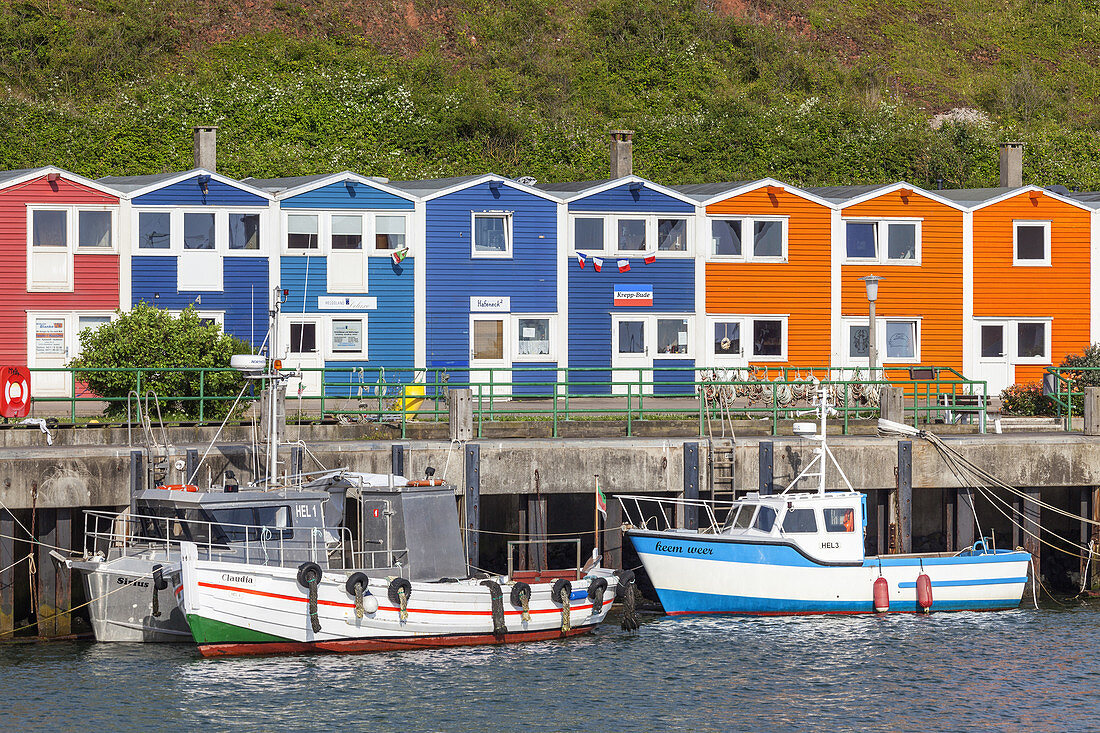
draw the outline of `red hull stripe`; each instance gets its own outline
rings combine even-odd
[[[528,632],[508,633],[500,637],[490,634],[433,636],[397,638],[355,639],[309,642],[270,642],[209,644],[199,645],[200,653],[205,657],[327,652],[332,653],[356,653],[409,650],[431,648],[513,643],[548,640],[589,633],[595,629],[594,625],[575,627],[564,633],[559,629]]]
[[[199,581],[198,586],[212,589],[232,591],[265,597],[291,601],[308,602],[308,598],[273,593],[254,589],[230,586]],[[471,611],[415,608],[410,606],[406,609],[411,613],[422,613],[442,615],[476,615],[491,616],[493,611]],[[317,605],[352,609],[356,606],[352,603],[339,602],[318,599]],[[562,610],[555,608],[550,609],[530,609],[530,615],[550,613],[560,614]],[[591,609],[592,604],[571,606],[571,611],[581,611]],[[522,611],[505,610],[505,616],[520,616]],[[378,610],[399,611],[398,607],[385,606],[380,604]]]

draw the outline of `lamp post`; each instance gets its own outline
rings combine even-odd
[[[878,293],[878,283],[885,278],[873,275],[858,278],[865,283],[867,297],[869,304],[869,369],[871,382],[875,379],[875,371],[878,366],[878,357],[876,333],[876,314],[875,310]]]

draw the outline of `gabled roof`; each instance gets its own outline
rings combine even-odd
[[[36,168],[18,169],[6,171],[0,171],[0,189],[35,179],[48,174],[55,173],[78,184],[118,198],[121,194],[120,190],[114,188],[54,166],[44,166]]]
[[[332,174],[315,174],[305,176],[259,179],[248,177],[241,181],[274,194],[300,187],[306,186],[317,181],[332,177]]]
[[[808,192],[808,190],[788,185],[773,178],[764,178],[751,181],[719,183],[696,184],[672,187],[688,196],[694,199],[703,206],[708,206],[761,188],[775,186],[802,198],[829,208],[835,208],[834,203],[826,199]]]
[[[131,198],[136,198],[147,193],[187,180],[198,175],[208,175],[211,179],[232,187],[239,188],[262,198],[270,200],[274,198],[269,192],[247,183],[230,178],[209,170],[199,168],[186,171],[134,176],[110,176],[99,179],[100,183],[126,193]]]
[[[274,194],[277,199],[282,200],[335,183],[351,181],[409,200],[416,196],[396,187],[385,178],[367,177],[351,171],[344,171],[338,173],[309,175],[305,176],[270,179],[244,179],[245,182]]]
[[[448,178],[405,181],[392,181],[388,184],[391,188],[405,192],[426,201],[486,182],[493,181],[498,181],[510,187],[560,204],[559,198],[537,187],[526,184],[494,174],[474,175]]]
[[[1100,208],[1100,191],[1087,191],[1083,192],[1073,192],[1070,194],[1070,198],[1082,203],[1092,209]]]
[[[728,192],[733,192],[750,186],[757,181],[741,181],[737,182],[727,182],[677,185],[670,188],[696,201],[702,203]]]
[[[840,205],[858,197],[887,187],[882,184],[875,184],[871,185],[852,185],[817,187],[810,187],[803,190],[833,204]]]
[[[634,175],[629,175],[618,178],[593,181],[554,183],[543,184],[537,187],[567,203],[581,199],[624,185],[635,183],[688,204],[697,205],[697,201],[674,189]]]
[[[972,210],[980,209],[1022,194],[1034,191],[1061,202],[1084,209],[1096,208],[1081,200],[1076,200],[1076,195],[1068,192],[1064,194],[1059,191],[1032,185],[1013,187],[998,187],[967,189],[952,189],[935,191],[936,194],[961,204]]]
[[[967,206],[940,195],[943,192],[932,192],[913,185],[905,181],[900,181],[890,184],[849,186],[823,187],[804,189],[808,193],[818,196],[840,208],[844,208],[864,202],[895,191],[910,190],[919,195],[960,211],[968,210]]]
[[[595,188],[611,181],[613,179],[600,179],[597,180],[536,184],[536,188],[551,193],[560,197],[565,198],[573,194]]]

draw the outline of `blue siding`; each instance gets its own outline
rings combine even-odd
[[[427,366],[463,368],[469,365],[469,321],[471,296],[509,296],[512,313],[553,313],[557,312],[556,277],[557,218],[556,203],[503,184],[494,192],[486,182],[429,201],[426,205],[426,266]],[[513,255],[511,259],[471,258],[472,212],[504,210],[513,212]]]
[[[165,310],[183,310],[201,296],[201,303],[195,306],[197,310],[225,311],[224,330],[245,341],[252,339],[254,348],[262,343],[267,332],[269,291],[267,257],[223,257],[223,292],[177,292],[177,256],[141,256],[132,258],[132,303],[136,304],[142,300]]]
[[[380,398],[385,409],[394,400],[400,399],[402,393],[399,385],[412,383],[415,373],[412,369],[386,370],[384,366],[367,366],[371,362],[353,361],[325,361],[326,371],[324,375],[326,397],[357,399],[364,401],[366,409],[377,407]],[[368,329],[372,326],[368,316]]]
[[[188,179],[172,184],[133,199],[133,205],[157,206],[174,205],[196,206],[211,205],[255,206],[268,206],[268,200],[262,197],[214,179],[210,180],[207,185],[207,193],[203,194],[196,175]]]
[[[631,260],[632,270],[620,274],[614,264],[614,258],[608,257],[601,273],[597,273],[589,266],[582,270],[572,263],[569,269],[569,348],[570,382],[602,382],[603,385],[577,386],[576,393],[609,394],[610,371],[601,371],[612,365],[612,313],[628,315],[653,313],[694,314],[695,304],[694,261],[690,259],[675,260],[665,259],[646,266],[637,258]],[[614,307],[614,285],[638,286],[653,285],[653,306]],[[655,366],[677,366],[681,361],[656,359]],[[598,368],[595,372],[573,372],[573,368]],[[691,366],[689,359],[684,365]]]
[[[570,211],[614,212],[655,213],[669,212],[682,213],[694,213],[695,209],[694,205],[672,197],[644,186],[636,190],[630,190],[630,183],[622,185],[572,202],[568,205]]]
[[[658,395],[692,396],[694,390],[693,383],[695,379],[694,374],[694,360],[688,359],[655,359],[654,368],[661,369],[679,367],[685,367],[674,371],[653,371],[653,394]]]
[[[547,383],[553,384],[558,380],[557,364],[552,362],[544,363],[517,362],[513,364],[512,381],[512,395],[517,396],[552,396],[554,388]]]
[[[356,182],[349,186],[342,182],[337,182],[282,200],[281,204],[282,208],[300,209],[304,208],[317,209],[396,209],[411,210],[415,207],[413,202],[387,192]]]

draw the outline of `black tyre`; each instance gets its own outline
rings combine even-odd
[[[517,582],[512,587],[510,594],[510,601],[513,606],[518,607],[522,607],[524,597],[529,601],[531,596],[531,589],[530,585],[524,582]]]
[[[317,563],[311,562],[306,562],[299,566],[297,576],[297,583],[304,588],[309,588],[310,583],[319,583],[323,574],[321,567]]]
[[[400,606],[399,590],[404,589],[406,604],[411,596],[412,587],[409,580],[402,578],[394,578],[390,583],[388,589],[388,598],[395,605]]]
[[[588,599],[594,601],[598,595],[602,595],[606,590],[608,585],[606,579],[602,578],[594,578],[590,584],[587,593]]]
[[[564,588],[567,592],[567,594],[571,596],[572,591],[572,587],[569,581],[562,579],[558,579],[554,584],[552,588],[552,602],[561,604],[561,593]]]
[[[363,593],[366,594],[369,583],[369,580],[365,573],[359,572],[354,572],[348,579],[346,583],[346,590],[349,596],[356,597],[356,586],[361,584]]]

